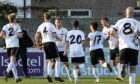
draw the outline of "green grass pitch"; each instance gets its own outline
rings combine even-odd
[[[124,81],[120,82],[122,81],[118,81],[116,80],[112,77],[105,77],[107,78],[103,77],[105,78],[101,78],[99,83],[96,83],[94,78],[80,78],[80,83],[78,84],[130,84],[128,82],[128,78],[125,78]],[[73,80],[72,82],[65,78],[64,77],[65,82],[62,83],[55,81],[52,83],[48,83],[46,78],[31,78],[29,79],[23,78],[23,81],[17,84],[74,84]],[[0,84],[16,84],[14,79],[9,79],[8,82],[4,82],[6,81],[2,78],[0,78]],[[140,84],[140,77],[137,77],[136,84]]]

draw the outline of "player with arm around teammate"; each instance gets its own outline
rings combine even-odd
[[[137,20],[133,18],[134,12],[134,8],[132,7],[128,7],[125,12],[125,18],[118,20],[116,24],[114,26],[111,32],[110,31],[110,35],[115,36],[117,33],[119,42],[120,59],[121,69],[121,73],[120,73],[122,78],[124,78],[126,74],[126,70],[125,70],[127,66],[130,68],[129,80],[129,84],[135,84],[136,78],[136,67],[138,63],[138,57],[139,45],[138,38],[139,40],[138,32],[140,32],[140,24],[138,20],[137,22]]]

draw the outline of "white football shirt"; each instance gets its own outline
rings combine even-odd
[[[110,36],[109,40],[108,41],[110,49],[116,49],[114,48],[118,47],[118,39],[116,37]],[[105,35],[109,36],[109,33],[113,27],[113,25],[110,25],[110,28],[108,28],[104,27],[102,31],[104,34],[105,32]]]
[[[57,35],[62,38],[62,41],[60,41],[56,40],[56,44],[58,49],[58,51],[64,51],[64,47],[66,40],[66,38],[68,31],[66,28],[61,27],[60,29],[56,29]]]
[[[94,50],[102,48],[101,49],[103,48],[103,41],[108,38],[107,37],[103,32],[96,31],[94,32],[92,32],[88,34],[88,37],[90,41],[89,40],[90,46],[90,51]]]
[[[56,33],[56,31],[55,27],[52,23],[48,22],[44,22],[38,27],[37,32],[41,34],[42,38],[42,43],[50,42],[54,42],[55,40],[53,34],[54,33]]]
[[[83,32],[79,30],[70,30],[67,35],[66,40],[68,43],[69,41],[70,53],[70,57],[81,57],[85,55],[83,50],[82,41],[85,40],[85,36]]]
[[[119,38],[119,49],[121,50],[127,48],[129,48],[137,50],[139,49],[139,46],[137,37],[138,37],[137,33],[138,33],[140,29],[140,25],[138,21],[132,18],[124,18],[119,20],[118,20],[114,27],[113,28],[117,31]]]
[[[6,45],[6,49],[7,48],[19,47],[19,42],[18,33],[22,32],[21,29],[20,25],[15,23],[16,24],[9,24],[11,23],[7,24],[4,26],[3,25],[2,31],[4,31],[6,35],[5,41]]]

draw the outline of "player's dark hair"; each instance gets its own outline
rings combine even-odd
[[[60,21],[62,20],[59,18],[54,19]]]
[[[46,20],[50,20],[51,19],[51,15],[48,13],[44,13],[44,17]]]
[[[73,23],[73,25],[75,28],[79,27],[79,21],[77,20],[76,19]]]
[[[97,22],[93,22],[93,20],[90,24],[95,31],[96,31],[98,27],[98,23]]]
[[[108,17],[105,17],[101,19],[104,20],[108,22],[109,22],[109,21]]]
[[[8,15],[8,19],[10,23],[14,23],[14,22],[16,18],[16,14],[14,13],[12,13]]]

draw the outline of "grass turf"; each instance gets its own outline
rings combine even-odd
[[[125,78],[124,81],[120,82],[122,81],[118,81],[116,80],[112,77],[107,77],[105,78],[101,78],[99,83],[96,83],[95,80],[96,79],[90,78],[80,78],[80,84],[129,84],[128,82],[128,78]],[[74,84],[73,80],[72,82],[65,78],[64,79],[65,82],[61,83],[54,80],[54,82],[52,83],[48,83],[46,78],[31,78],[29,79],[23,78],[23,81],[17,84]],[[8,82],[4,82],[6,81],[2,78],[0,78],[0,84],[16,84],[14,79],[9,79]],[[136,82],[136,84],[140,84],[140,77],[137,77]]]

